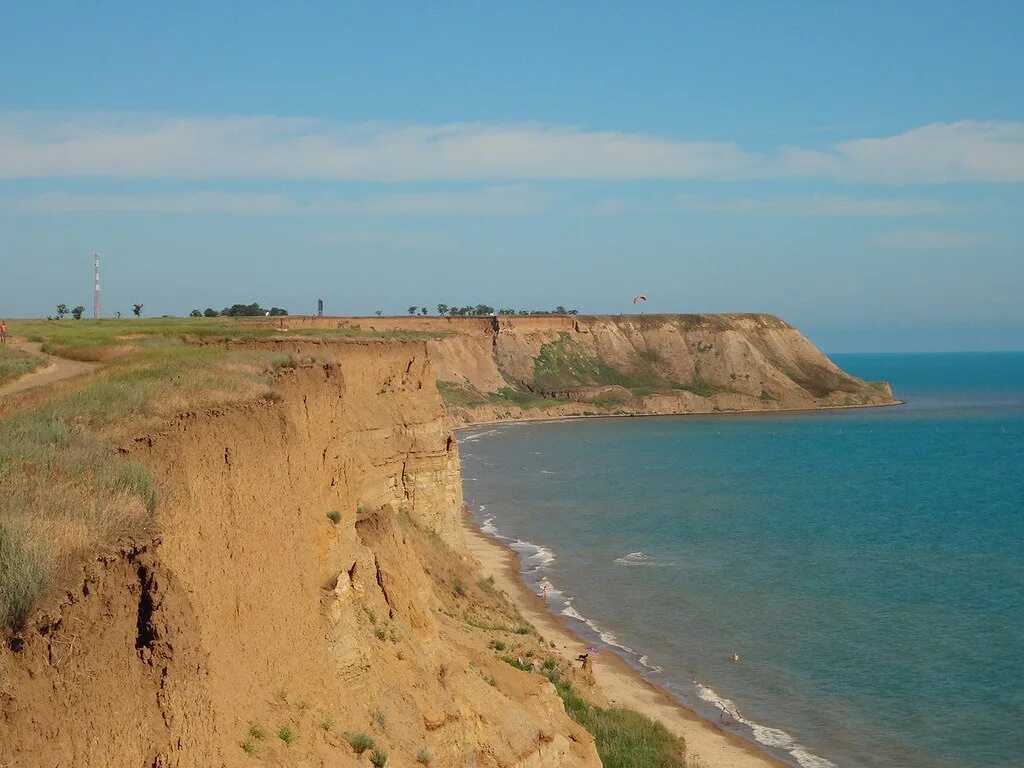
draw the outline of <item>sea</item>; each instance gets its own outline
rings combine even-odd
[[[783,414],[595,419],[476,427],[459,433],[467,504],[482,530],[518,551],[523,578],[572,629],[592,643],[600,654],[616,653],[701,716],[760,744],[769,753],[802,768],[1004,768],[1024,766],[1024,353],[833,355],[838,365],[864,379],[889,381],[904,406]]]

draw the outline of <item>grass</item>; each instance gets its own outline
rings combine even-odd
[[[532,672],[535,666],[531,663],[522,661],[517,658],[505,655],[500,655],[499,658],[504,662],[515,668],[525,672]]]
[[[5,344],[0,346],[0,385],[31,372],[40,366],[44,361],[40,358],[29,354]]]
[[[602,708],[590,704],[554,672],[549,672],[545,674],[551,681],[563,702],[567,714],[586,729],[593,736],[604,768],[686,768],[685,753],[681,741],[667,730],[664,725],[634,711],[622,708]]]
[[[10,410],[0,420],[0,610],[0,627],[19,628],[59,573],[85,552],[122,537],[146,533],[159,501],[157,484],[147,468],[119,454],[117,447],[176,412],[251,400],[271,395],[276,372],[273,352],[186,346],[174,337],[146,336],[130,355],[118,358],[75,388],[59,389]],[[104,323],[89,321],[21,321],[20,333],[32,331],[54,346],[99,345],[110,342],[129,321]],[[167,326],[168,321],[148,324],[151,330]],[[190,323],[176,320],[178,329]]]
[[[0,518],[0,627],[20,628],[45,590],[50,577],[50,565],[38,546],[18,526],[18,522]]]
[[[279,728],[277,734],[279,739],[287,745],[291,745],[296,739],[296,735],[290,726],[284,725]]]
[[[345,737],[350,746],[357,755],[362,755],[366,750],[374,748],[375,742],[371,737],[364,733],[360,732],[355,734],[349,734]]]
[[[768,390],[762,389],[759,396],[760,400],[766,402],[770,402],[776,399]]]
[[[386,640],[387,636],[386,632],[382,629],[378,629],[374,633],[378,640],[382,641]]]
[[[31,320],[15,320],[10,323],[12,334],[42,343],[44,352],[85,360],[107,360],[115,349],[138,346],[149,337],[160,337],[180,344],[187,341],[223,338],[258,340],[283,335],[278,319],[217,317],[213,318],[146,318],[63,321]],[[289,338],[339,339],[356,338],[406,339],[411,340],[445,337],[448,333],[423,331],[373,331],[356,328],[302,328],[285,332]],[[290,321],[285,317],[283,324],[286,329]]]
[[[718,393],[718,390],[707,384],[700,382],[696,382],[688,384],[682,384],[677,388],[688,391],[701,397],[711,397]]]
[[[266,730],[259,724],[254,722],[249,725],[248,737],[256,741],[260,741],[266,738]]]
[[[383,768],[388,761],[388,753],[376,747],[372,752],[370,758],[371,764],[377,768]]]
[[[326,517],[335,525],[341,522],[342,517],[341,512],[336,510],[332,510],[327,513]]]

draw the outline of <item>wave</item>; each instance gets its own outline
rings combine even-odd
[[[473,432],[459,436],[459,442],[474,442],[484,437],[499,434],[506,430],[503,428],[497,428],[493,429],[490,429],[478,432]]]
[[[635,656],[636,652],[631,648],[621,643],[616,635],[612,632],[601,627],[597,624],[587,617],[579,613],[575,608],[571,597],[566,597],[564,601],[564,606],[560,612],[564,616],[575,619],[583,623],[594,632],[595,632],[602,642],[609,646],[619,649]]]
[[[655,674],[662,672],[663,668],[660,666],[651,664],[648,655],[641,655],[638,660],[640,664],[647,668],[651,672]]]
[[[541,545],[538,545],[528,541],[516,539],[509,546],[521,556],[524,565],[529,565],[528,570],[537,572],[542,570],[555,561],[555,555],[551,550]]]
[[[580,622],[593,632],[604,644],[631,657],[648,674],[663,673],[663,667],[651,663],[648,654],[641,654],[619,641],[618,637],[578,611],[574,605],[574,598],[558,589],[543,572],[555,559],[554,553],[543,545],[502,535],[494,524],[495,516],[488,516],[480,524],[481,531],[490,537],[510,542],[509,546],[518,554],[526,575],[536,578],[536,593],[545,598],[550,607],[564,617]],[[811,752],[786,731],[761,724],[743,717],[734,702],[717,694],[713,689],[693,680],[697,696],[729,718],[732,723],[745,727],[756,742],[766,747],[783,751],[789,754],[801,768],[839,768],[836,764]],[[639,550],[617,558],[614,562],[626,565],[660,565]],[[486,510],[482,504],[480,510]]]
[[[662,567],[670,564],[656,561],[642,551],[637,551],[614,559],[614,562],[621,565],[633,565]]]
[[[744,718],[740,713],[736,704],[730,700],[717,694],[713,689],[694,680],[698,695],[702,700],[712,705],[730,718],[733,722],[741,724],[750,729],[754,739],[762,745],[782,750],[791,755],[802,768],[838,768],[835,763],[810,752],[790,734],[780,729],[769,727]]]

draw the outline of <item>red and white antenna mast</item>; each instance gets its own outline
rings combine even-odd
[[[100,259],[99,252],[93,252],[94,272],[94,294],[93,317],[98,320],[101,316],[101,298],[100,275]]]

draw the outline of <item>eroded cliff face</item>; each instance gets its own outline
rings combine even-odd
[[[795,328],[771,314],[719,314],[715,315],[548,316],[480,318],[292,318],[288,322],[291,328],[316,327],[356,328],[384,332],[419,332],[435,336],[425,341],[452,416],[461,421],[489,421],[510,418],[596,414],[648,414],[699,413],[883,405],[897,402],[885,382],[865,382],[842,371]]]
[[[323,361],[283,371],[274,398],[217,412],[188,413],[161,429],[125,442],[121,451],[154,471],[161,486],[152,534],[91,558],[0,652],[0,766],[225,766],[276,765],[340,766],[361,764],[345,734],[366,733],[389,752],[388,766],[414,766],[422,749],[440,766],[600,766],[591,737],[566,716],[555,691],[544,678],[515,671],[488,650],[484,622],[514,627],[514,608],[475,584],[474,563],[465,552],[458,526],[462,502],[457,450],[424,345],[385,343],[316,347]]]

